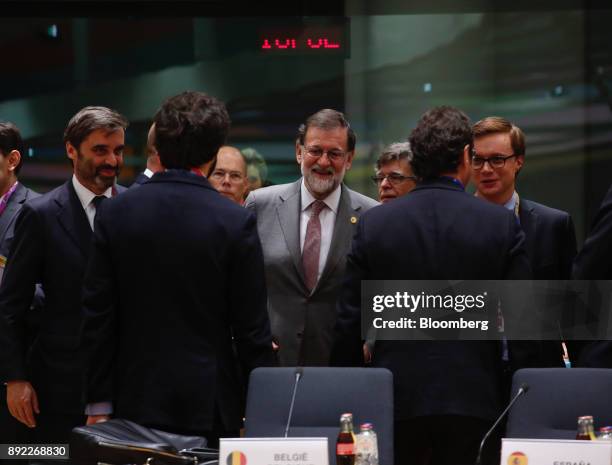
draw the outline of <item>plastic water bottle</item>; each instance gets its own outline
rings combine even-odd
[[[599,436],[597,438],[598,440],[611,441],[612,441],[612,426],[607,426],[600,428],[599,432],[600,432]]]
[[[378,456],[378,451],[377,436],[371,423],[365,423],[360,426],[360,432],[356,437],[356,456],[355,465],[378,465],[379,461]]]

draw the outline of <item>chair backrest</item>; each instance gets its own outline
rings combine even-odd
[[[305,367],[297,389],[294,408],[289,433],[290,437],[328,437],[330,465],[335,465],[335,446],[339,428],[339,421],[342,413],[352,412],[356,434],[361,423],[368,422],[373,423],[378,438],[379,458],[380,465],[393,465],[393,376],[389,370],[380,368],[345,368]],[[245,429],[245,437],[283,437],[287,421],[296,375],[296,368],[258,368],[251,373],[248,390]]]
[[[523,369],[516,372],[513,378],[512,395],[517,392],[522,383],[528,383],[529,391],[519,399],[510,411],[505,436],[512,438],[566,439],[575,439],[577,428],[577,417],[585,415],[593,415],[596,428],[612,425],[612,369],[570,368],[544,368],[540,369]]]

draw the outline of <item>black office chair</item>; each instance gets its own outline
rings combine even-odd
[[[563,439],[575,439],[577,428],[577,417],[585,415],[593,415],[596,427],[612,425],[612,369],[570,368],[544,368],[540,369],[523,369],[516,372],[513,378],[512,395],[517,392],[522,383],[528,383],[529,391],[521,397],[511,409],[507,425],[506,436],[512,438]]]
[[[361,423],[372,422],[378,437],[379,457],[379,465],[393,465],[393,376],[389,370],[380,368],[330,368],[306,367],[301,369],[303,374],[298,385],[289,433],[289,437],[328,437],[330,465],[335,465],[335,446],[339,428],[339,421],[342,413],[349,412],[353,414],[354,424],[356,434]],[[247,401],[245,432],[245,437],[284,437],[296,375],[296,368],[258,368],[251,373]]]

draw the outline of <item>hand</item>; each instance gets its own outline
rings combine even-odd
[[[110,415],[89,415],[87,418],[86,424],[87,426],[92,425],[97,423],[101,423],[109,420],[110,419]]]
[[[36,393],[33,387],[28,381],[19,380],[17,381],[11,381],[7,382],[7,406],[12,416],[22,423],[31,428],[36,427],[36,423],[34,413],[38,414],[40,413],[38,401]]]
[[[363,349],[364,363],[366,364],[370,364],[372,361],[372,355],[366,342],[363,345]]]
[[[274,352],[277,352],[279,350],[279,346],[276,342],[272,341],[272,348]]]

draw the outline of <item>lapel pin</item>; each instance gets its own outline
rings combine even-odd
[[[357,218],[356,216],[352,216],[350,219],[351,224],[356,224],[357,222]]]

